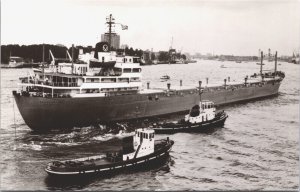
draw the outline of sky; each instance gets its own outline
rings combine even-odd
[[[107,31],[105,23],[107,15],[112,14],[117,23],[128,25],[128,30],[122,30],[120,25],[116,25],[115,30],[121,37],[121,44],[126,44],[130,47],[146,50],[147,49],[155,51],[168,50],[170,46],[180,51],[192,53],[199,52],[203,54],[210,53],[216,54],[251,55],[258,55],[259,48],[265,52],[270,48],[272,53],[278,51],[279,55],[291,55],[295,51],[300,51],[300,0],[294,0],[166,0],[58,0],[1,0],[1,45],[16,44],[24,45],[45,43],[50,44],[62,44],[69,47],[73,44],[86,46],[90,45],[94,47],[101,39],[101,34]]]

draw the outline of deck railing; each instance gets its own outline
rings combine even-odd
[[[50,82],[46,81],[46,82],[44,81],[28,79],[22,79],[22,81],[20,82],[25,83],[29,83],[41,85],[45,85],[57,87],[78,87],[78,84],[75,82]]]

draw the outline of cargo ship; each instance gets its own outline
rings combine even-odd
[[[116,121],[123,121],[146,118],[187,111],[194,105],[200,102],[199,93],[203,99],[211,100],[217,105],[221,105],[249,100],[276,95],[280,85],[285,76],[283,72],[277,70],[277,59],[275,59],[275,71],[266,73],[262,72],[263,57],[261,57],[260,73],[247,77],[240,82],[231,82],[225,79],[223,85],[213,86],[203,86],[200,80],[198,85],[187,87],[180,86],[176,87],[170,85],[169,82],[166,89],[150,88],[148,82],[146,90],[142,88],[142,70],[140,66],[140,57],[128,56],[122,54],[118,54],[110,49],[111,39],[107,42],[100,42],[96,44],[95,51],[88,53],[82,53],[80,50],[79,59],[75,62],[69,53],[69,61],[60,62],[53,57],[51,64],[46,68],[38,69],[34,70],[34,74],[20,78],[19,89],[12,91],[19,110],[26,124],[33,130],[41,132],[53,129],[57,129],[88,126],[95,123],[104,123]],[[110,14],[107,23],[110,27],[115,23]]]

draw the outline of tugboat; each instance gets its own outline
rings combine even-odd
[[[221,126],[223,126],[228,116],[224,111],[224,110],[217,113],[216,112],[216,108],[214,107],[214,103],[211,101],[200,101],[198,105],[193,106],[189,113],[190,114],[185,115],[185,118],[180,120],[177,122],[172,122],[160,124],[157,125],[160,127],[154,128],[155,132],[156,133],[160,134],[161,133],[170,134],[180,132],[197,132],[206,131],[210,128]]]
[[[134,136],[127,137],[123,139],[123,147],[121,151],[110,152],[105,155],[101,155],[77,159],[65,161],[56,161],[49,163],[45,170],[49,175],[54,176],[60,176],[64,177],[73,176],[99,175],[108,174],[116,171],[120,171],[125,169],[136,168],[143,166],[143,167],[150,164],[155,164],[162,163],[164,159],[168,156],[172,146],[175,143],[167,137],[166,139],[158,140],[153,139],[155,135],[153,129],[145,128],[141,128],[135,130]]]

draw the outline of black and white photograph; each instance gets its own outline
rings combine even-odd
[[[207,191],[299,191],[300,61],[300,0],[56,0],[1,0],[1,71],[0,184],[0,191]]]

